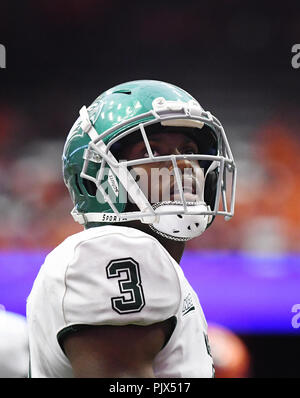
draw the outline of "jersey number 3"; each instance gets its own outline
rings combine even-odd
[[[145,303],[144,295],[140,275],[139,264],[131,258],[115,259],[111,261],[106,268],[107,279],[118,278],[120,296],[112,297],[111,300],[113,309],[120,314],[124,314],[138,312],[144,307]]]

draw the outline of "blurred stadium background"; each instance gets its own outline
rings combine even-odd
[[[300,2],[288,1],[281,3],[266,1],[241,3],[236,0],[202,2],[196,1],[129,2],[94,0],[36,1],[27,2],[3,1],[0,6],[0,43],[5,45],[7,53],[7,69],[0,69],[0,209],[1,218],[0,239],[0,303],[9,311],[24,315],[27,295],[46,254],[69,235],[82,229],[69,215],[72,205],[61,176],[61,155],[64,141],[83,104],[88,105],[103,91],[120,82],[139,79],[154,79],[167,81],[187,90],[222,121],[230,141],[238,168],[236,214],[229,223],[219,218],[203,236],[188,243],[182,266],[197,291],[209,324],[224,331],[222,344],[218,333],[212,334],[212,345],[221,368],[223,359],[235,353],[234,361],[241,360],[238,371],[224,375],[256,377],[299,377],[300,331],[291,308],[300,301],[300,131],[300,70],[292,67],[292,46],[300,41]]]

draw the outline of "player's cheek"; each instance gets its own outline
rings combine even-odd
[[[135,175],[135,180],[141,190],[148,199],[150,198],[151,188],[151,168],[147,167],[147,165],[142,165],[144,166],[133,167],[134,177]]]

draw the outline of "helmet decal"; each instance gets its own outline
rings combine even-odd
[[[87,109],[89,114],[90,121],[94,124],[97,120],[103,107],[104,103],[99,96]]]

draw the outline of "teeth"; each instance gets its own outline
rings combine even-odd
[[[185,193],[191,193],[191,194],[195,193],[195,184],[193,180],[184,180],[182,186],[184,194]],[[175,184],[174,189],[174,194],[179,194],[179,190],[177,186],[177,184]]]
[[[186,193],[191,193],[195,190],[193,184],[191,183],[186,183],[186,184],[182,186],[183,192]],[[178,193],[179,191],[179,190],[176,184],[174,187],[174,194],[175,192]]]
[[[186,201],[190,201],[192,202],[199,201],[199,199],[197,195],[190,193],[184,193],[184,197]],[[171,195],[171,199],[173,196],[173,200],[178,201],[176,200],[180,201],[181,199],[180,195],[178,194],[173,194],[175,195]]]
[[[189,193],[193,193],[193,189],[192,187],[189,187],[184,189],[183,188],[183,192],[184,194]],[[179,194],[179,190],[178,189],[174,189],[174,194]]]

